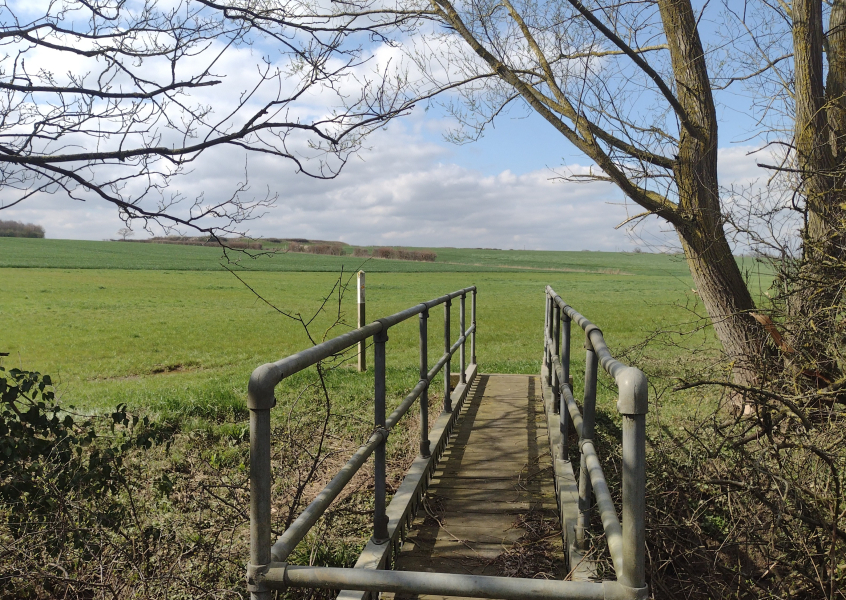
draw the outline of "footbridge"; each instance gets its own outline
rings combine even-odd
[[[644,506],[645,484],[645,417],[647,410],[647,380],[642,372],[613,358],[599,328],[566,303],[550,286],[544,290],[545,320],[537,325],[544,355],[539,375],[481,374],[476,361],[476,287],[469,287],[411,307],[276,362],[259,366],[249,382],[250,436],[250,561],[247,567],[247,584],[253,600],[269,600],[274,591],[295,588],[337,589],[341,600],[428,598],[484,598],[526,600],[600,599],[635,600],[646,598]],[[374,350],[374,432],[283,534],[274,542],[271,529],[271,411],[275,404],[274,389],[283,379],[372,338]],[[372,454],[374,463],[372,535],[353,568],[294,565],[287,558]],[[622,425],[621,503],[615,505],[599,459],[593,435],[598,369],[602,367],[616,382]],[[390,328],[414,317],[419,321],[420,380],[394,411],[386,415],[386,354]],[[388,503],[386,480],[386,442],[394,426],[411,412],[420,416],[419,454]],[[584,390],[576,400],[570,375],[571,354],[573,322],[584,334],[585,363]],[[442,305],[444,312],[444,349],[433,365],[429,366],[429,312]],[[529,573],[519,567],[524,540],[545,541],[544,573]],[[437,374],[444,373],[443,411],[430,422],[427,398]],[[459,336],[450,339],[452,304],[458,303]],[[591,515],[598,515],[603,531],[591,531]],[[466,305],[470,303],[470,324],[466,324]],[[611,569],[597,568],[609,562]]]

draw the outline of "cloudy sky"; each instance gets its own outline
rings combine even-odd
[[[294,173],[293,165],[278,158],[253,155],[248,160],[235,149],[218,149],[205,153],[189,175],[174,181],[179,192],[190,199],[203,193],[209,201],[230,195],[247,172],[251,194],[261,197],[268,191],[279,196],[274,206],[244,228],[253,236],[338,240],[359,245],[445,246],[559,250],[622,250],[638,245],[662,248],[676,243],[667,226],[655,219],[646,220],[634,231],[615,227],[640,210],[627,201],[613,185],[602,183],[577,184],[560,180],[559,174],[586,173],[592,164],[541,119],[519,112],[499,118],[481,141],[459,146],[444,141],[444,135],[454,124],[440,111],[420,108],[371,135],[364,149],[351,159],[339,177],[325,182]],[[36,197],[0,213],[0,218],[42,224],[50,238],[99,240],[117,237],[117,230],[123,225],[114,206],[99,201],[74,202],[59,194]],[[722,182],[745,182],[761,176],[747,147],[723,136],[720,163]],[[235,54],[224,70],[229,71],[231,88],[247,88],[241,55]],[[139,230],[136,237],[149,235]]]
[[[189,176],[176,183],[188,198],[199,194],[230,193],[248,172],[251,193],[262,197],[267,190],[278,194],[277,202],[259,219],[247,224],[252,236],[338,240],[359,245],[443,246],[559,250],[621,250],[637,245],[663,246],[675,240],[662,223],[652,218],[632,232],[614,228],[638,211],[613,185],[601,183],[577,184],[556,179],[563,172],[587,172],[590,162],[574,154],[555,136],[544,136],[545,127],[524,128],[525,122],[510,123],[473,145],[456,146],[420,132],[429,125],[422,111],[373,134],[367,148],[352,158],[338,178],[326,182],[295,174],[290,164],[274,158],[252,157],[245,163],[244,157],[221,149],[208,153]],[[2,218],[42,224],[51,238],[100,240],[115,237],[122,224],[113,205],[95,201],[73,202],[60,195],[45,195],[2,213]],[[720,151],[721,178],[742,182],[760,176],[747,146],[731,146]]]

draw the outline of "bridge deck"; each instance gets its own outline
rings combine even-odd
[[[445,453],[431,482],[420,510],[396,560],[396,570],[560,578],[564,575],[564,555],[555,497],[546,421],[541,396],[541,382],[538,376],[508,375],[479,375],[470,391]]]

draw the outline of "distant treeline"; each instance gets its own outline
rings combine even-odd
[[[228,238],[220,237],[217,242],[213,238],[207,237],[165,236],[167,237],[156,237],[145,239],[135,240],[127,239],[118,241],[181,245],[217,247],[222,244],[229,248],[240,249],[252,249],[261,250],[263,247],[261,243],[256,242],[246,241],[241,238]]]
[[[348,254],[347,250],[348,244],[340,242],[331,242],[298,238],[264,238],[263,241],[272,244],[287,244],[287,251],[291,252],[333,256],[344,256]],[[377,247],[371,252],[366,248],[356,246],[351,254],[356,257],[368,257],[386,259],[430,262],[434,262],[437,257],[436,253],[431,251],[416,251],[390,247]],[[120,241],[147,243],[219,247],[219,242],[209,237],[167,236],[136,240],[127,239]],[[262,243],[246,240],[242,238],[218,238],[225,246],[236,249],[262,249]]]
[[[30,223],[24,223],[16,221],[8,221],[0,220],[0,237],[42,238],[45,238],[45,231],[42,226]]]
[[[336,256],[342,256],[346,254],[342,245],[340,244],[304,244],[297,241],[292,241],[288,243],[287,248],[289,252],[306,253]]]
[[[429,251],[413,251],[390,247],[380,247],[373,250],[372,256],[376,258],[402,260],[433,262],[436,260],[436,253]],[[365,253],[359,255],[366,256],[366,249],[362,249]]]
[[[413,251],[390,247],[381,247],[373,249],[372,256],[366,247],[354,247],[352,255],[356,257],[369,257],[385,259],[432,262],[436,261],[436,253],[429,251]],[[287,240],[288,244],[287,248],[289,252],[307,253],[334,256],[343,256],[347,254],[344,244],[339,242],[305,243],[309,240]]]
[[[338,241],[312,240],[302,238],[261,238],[268,243],[280,244],[284,244],[293,242],[306,245],[334,245],[342,247],[349,246],[346,243]]]

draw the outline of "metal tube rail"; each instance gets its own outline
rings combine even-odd
[[[377,544],[382,544],[388,542],[388,519],[386,512],[387,477],[386,472],[386,448],[387,436],[383,436],[382,440],[377,446],[374,452],[374,504],[372,541]],[[374,336],[374,429],[387,428],[385,422],[386,402],[386,344],[388,340],[387,329],[383,330]]]
[[[558,356],[560,352],[561,314],[560,308],[556,304],[553,308],[553,322],[552,345],[552,349],[551,353],[553,357]],[[560,399],[559,394],[559,386],[562,384],[556,369],[549,369],[552,375],[551,381],[551,385],[557,404]]]
[[[585,317],[579,313],[565,302],[550,286],[547,286],[547,291],[555,304],[584,330],[589,338],[599,358],[599,360],[606,372],[614,378],[623,371],[632,368],[613,358],[605,342],[600,329]]]
[[[259,477],[251,477],[251,514],[256,513],[256,519],[251,518],[251,530],[270,520],[270,452],[269,411],[275,403],[272,395],[273,389],[282,379],[356,344],[370,336],[380,334],[391,326],[470,291],[475,292],[475,285],[410,308],[276,362],[263,365],[254,370],[250,383],[248,404],[251,411],[251,475],[256,468],[261,472]],[[251,540],[267,537],[266,544],[251,542],[251,568],[266,564],[271,560],[284,561],[336,498],[377,447],[386,441],[389,431],[407,412],[447,361],[440,361],[425,379],[421,379],[412,391],[384,422],[384,429],[377,429],[363,446],[359,448],[337,474],[270,548],[270,529],[251,535]],[[466,339],[466,334],[449,350],[450,357]],[[277,379],[270,389],[270,400],[267,399],[267,385]],[[271,549],[267,557],[259,546]],[[253,496],[260,496],[259,507],[253,500]],[[474,324],[466,333],[476,330]]]
[[[547,328],[546,333],[549,340],[553,339],[554,323],[554,315],[556,306],[550,297],[548,304]],[[551,345],[548,345],[548,367],[551,366],[551,362],[553,350]],[[547,381],[548,385],[552,385],[552,370],[548,368],[547,373],[548,380]]]
[[[471,343],[471,364],[476,364],[477,361],[476,356],[476,300],[477,292],[474,286],[472,293],[471,314],[472,325],[471,323],[472,330]]]
[[[328,589],[342,588],[376,592],[411,593],[417,595],[457,596],[508,600],[607,600],[627,598],[638,600],[647,596],[639,590],[633,596],[615,581],[595,582],[583,582],[501,577],[445,573],[338,568],[272,564],[264,578],[270,589],[285,589],[289,587],[302,587]]]
[[[644,523],[645,505],[645,449],[646,443],[645,414],[623,415],[623,508],[622,512],[623,526],[623,543],[624,569],[621,581],[625,586],[638,587],[645,576],[645,527]]]
[[[595,413],[597,380],[597,357],[589,337],[586,336],[584,347],[586,352],[584,386],[582,404],[582,439],[592,440],[594,436]],[[587,540],[586,533],[590,526],[590,514],[592,490],[591,480],[587,469],[585,452],[581,452],[579,479],[579,518],[575,529],[577,541],[583,551],[587,551]]]
[[[582,415],[568,385],[567,389],[562,389],[562,399],[565,403],[579,437],[580,443],[580,450],[586,461],[586,468],[596,498],[613,563],[617,574],[622,572],[623,559],[622,530],[603,472],[596,453],[595,447],[591,439],[583,437],[583,427]],[[552,358],[558,369],[562,368],[556,356]]]
[[[423,388],[419,391],[417,395],[424,394],[425,401],[421,401],[420,410],[420,457],[427,457],[431,456],[430,447],[428,409],[428,389],[430,381],[428,377],[428,320],[429,314],[427,310],[420,313],[419,318],[419,370],[420,382],[418,386],[423,384]],[[417,389],[417,386],[412,391],[413,395]],[[388,418],[389,422],[394,413]]]
[[[338,353],[381,331],[461,295],[476,290],[475,286],[470,286],[435,299],[419,304],[317,345],[275,362],[262,365],[255,369],[251,375],[248,391],[248,404],[260,405],[273,403],[273,390],[283,379]]]
[[[377,430],[371,437],[349,460],[341,470],[284,533],[273,546],[271,551],[274,560],[284,561],[348,483],[374,450],[380,445],[383,439],[410,408],[428,386],[446,362],[446,354],[429,373],[427,379],[419,382],[385,421],[385,430]],[[452,348],[453,354],[456,348]]]
[[[450,343],[450,336],[451,298],[444,303],[444,343],[446,363],[446,368],[444,371],[444,393],[443,410],[446,412],[451,412],[453,408],[451,402],[451,366],[450,362],[453,352]]]
[[[582,455],[585,459],[585,463],[601,518],[615,572],[619,574],[623,574],[623,534],[621,525],[618,519],[614,504],[592,440],[586,439],[580,443]]]
[[[428,387],[431,379],[421,379],[401,403],[387,418],[385,422],[385,427],[390,431],[396,424],[407,412],[413,404]]]
[[[466,306],[466,294],[460,295],[459,330],[462,334],[461,338],[459,370],[460,384],[466,384],[466,375],[465,371],[466,367],[466,351],[464,341],[466,338],[465,328]]]
[[[573,426],[578,435],[580,442],[583,437],[582,430],[582,416],[571,390],[567,385],[566,389],[562,388],[562,401],[566,406],[567,411],[573,423]],[[553,357],[553,365],[561,374],[562,370],[560,361],[557,357]],[[562,443],[566,444],[566,441],[562,440]]]
[[[428,379],[430,383],[434,376],[449,360],[454,354],[461,344],[463,344],[466,339],[466,335],[460,337],[456,343],[450,348],[449,352],[444,353],[435,364],[435,365],[428,373]],[[475,325],[466,331],[468,333],[475,332]]]
[[[359,448],[337,474],[288,528],[283,533],[273,545],[271,549],[272,561],[284,561],[322,515],[362,466],[387,434],[387,430],[379,430],[371,435],[367,442]]]
[[[569,416],[579,437],[582,466],[581,480],[593,488],[617,578],[622,587],[631,590],[645,590],[645,416],[648,410],[648,389],[646,377],[640,370],[614,359],[599,328],[563,301],[550,286],[546,286],[546,297],[544,331],[544,363],[549,384],[557,379],[562,406],[560,410],[561,435],[559,455],[566,460],[568,454],[566,417]],[[622,416],[622,468],[622,526],[617,516],[593,442],[593,409],[595,402],[596,366],[597,362],[613,377],[618,388],[617,408]],[[586,363],[584,404],[585,414],[581,413],[568,385],[570,355],[569,338],[570,321],[575,321],[585,332]],[[559,350],[557,324],[549,321],[560,318],[563,323],[564,347]],[[585,487],[581,491],[580,505],[586,500]],[[581,515],[580,524],[586,525],[585,515]]]
[[[250,427],[250,477],[251,481],[250,494],[250,565],[263,565],[269,563],[272,559],[270,547],[272,533],[269,527],[262,526],[271,522],[271,495],[270,408],[259,410],[251,410]],[[271,592],[267,590],[256,589],[252,600],[270,600]],[[250,573],[248,566],[248,578]]]

